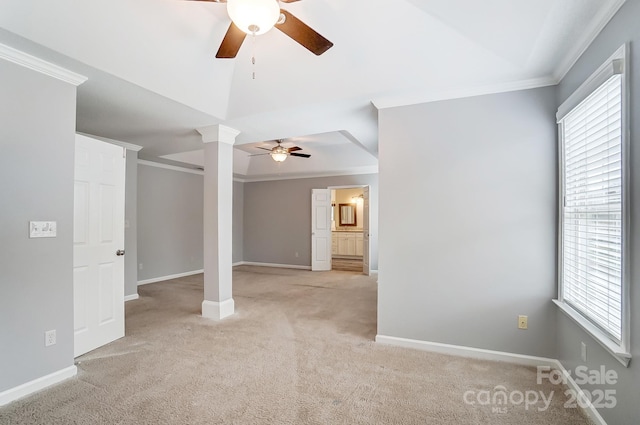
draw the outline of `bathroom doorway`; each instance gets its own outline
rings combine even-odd
[[[329,187],[331,194],[331,270],[360,272],[369,275],[369,215],[368,200],[369,186],[354,186],[352,187]]]

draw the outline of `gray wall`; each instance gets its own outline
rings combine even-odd
[[[326,188],[330,186],[370,185],[370,198],[371,270],[378,270],[377,251],[378,241],[378,176],[376,174],[327,177],[244,183],[244,261],[305,266],[311,266],[311,190],[315,188]]]
[[[138,236],[138,263],[144,266],[138,269],[138,281],[203,269],[203,175],[166,169],[139,163],[138,168],[137,232]]]
[[[556,191],[557,167],[554,87],[385,109],[379,112],[380,226],[378,333],[382,335],[548,357],[555,356],[555,308],[551,301],[556,293]],[[518,314],[529,315],[529,330],[517,330]]]
[[[233,230],[232,255],[232,262],[237,263],[243,261],[243,227],[244,205],[244,183],[237,181],[233,181]]]
[[[73,365],[73,189],[76,87],[0,59],[0,144],[3,150],[0,159],[0,224],[0,346],[0,392]],[[28,239],[28,224],[29,220],[52,220],[57,222],[57,238]],[[57,345],[44,347],[45,330],[57,330]]]
[[[138,155],[136,151],[127,150],[125,188],[125,269],[124,273],[125,277],[125,296],[133,295],[137,294],[137,277],[138,273],[137,248],[137,165]]]
[[[572,370],[582,364],[580,357],[580,343],[585,342],[587,346],[587,365],[589,369],[599,369],[602,365],[608,370],[616,370],[619,377],[618,385],[593,387],[583,386],[588,389],[612,389],[616,391],[617,406],[613,409],[599,409],[600,413],[609,424],[626,424],[637,423],[640,416],[640,361],[640,291],[637,286],[640,276],[640,200],[637,194],[640,187],[640,173],[634,171],[640,170],[640,119],[640,33],[640,0],[628,0],[625,4],[605,28],[562,81],[558,88],[558,106],[621,45],[626,42],[631,42],[630,69],[631,74],[630,121],[631,125],[630,156],[630,224],[631,228],[630,249],[630,278],[627,284],[631,285],[631,297],[629,309],[631,316],[631,351],[633,358],[629,367],[625,368],[571,320],[559,312],[557,332],[558,357],[565,367]]]

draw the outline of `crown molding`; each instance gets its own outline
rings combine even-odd
[[[285,175],[267,175],[251,176],[234,174],[234,181],[245,183],[268,181],[288,180],[297,179],[331,177],[353,175],[378,174],[378,166],[368,166],[364,167],[360,167],[351,169],[311,173],[292,173]]]
[[[240,131],[223,125],[217,124],[219,125],[213,125],[196,129],[200,133],[202,137],[203,143],[219,142],[231,145],[235,144],[236,138],[240,133]]]
[[[559,83],[566,75],[576,63],[604,28],[627,0],[616,0],[610,7],[604,10],[595,21],[591,28],[588,28],[583,37],[575,46],[571,52],[565,56],[565,60],[561,62],[554,72],[554,79]]]
[[[60,80],[73,85],[78,86],[88,80],[88,77],[78,74],[67,69],[51,63],[21,51],[0,43],[0,58],[1,58],[13,63]]]
[[[139,152],[143,147],[141,146],[121,141],[100,136],[93,135],[88,133],[78,132],[76,133],[92,138],[100,140],[105,142],[123,147],[128,150]]]
[[[140,159],[136,162],[140,165],[144,165],[176,171],[182,172],[199,175],[204,175],[204,171],[182,167],[161,163]]]
[[[457,99],[485,95],[532,89],[554,85],[558,84],[558,80],[552,77],[542,77],[533,79],[482,86],[436,91],[427,91],[420,93],[401,96],[397,96],[385,97],[370,101],[378,110],[402,106],[406,106],[432,102]]]

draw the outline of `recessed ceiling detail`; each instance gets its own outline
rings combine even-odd
[[[280,139],[291,140],[313,156],[308,160],[284,161],[273,175],[302,172],[294,167],[334,169],[377,165],[377,106],[392,106],[554,84],[570,67],[625,0],[549,0],[527,1],[497,0],[396,0],[390,9],[388,0],[304,0],[283,4],[282,9],[336,44],[319,57],[292,42],[292,35],[281,29],[255,36],[255,47],[246,42],[240,45],[233,60],[215,60],[215,55],[231,24],[226,5],[208,1],[150,0],[111,0],[79,1],[4,0],[0,20],[0,43],[90,78],[78,88],[78,131],[143,146],[139,157],[149,160],[178,161],[177,156],[202,149],[196,128],[220,124],[239,130],[235,151],[243,151],[242,146]],[[240,175],[265,175],[276,162],[247,159]],[[332,144],[335,139],[348,142],[349,150],[341,144],[321,145],[321,141]],[[252,64],[252,49],[259,51],[259,62]],[[260,78],[251,80],[254,67]]]

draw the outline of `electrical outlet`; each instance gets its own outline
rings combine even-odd
[[[299,254],[296,250],[295,255],[296,258],[299,257]]]
[[[56,343],[56,330],[50,330],[45,332],[45,346],[49,346],[57,344]]]
[[[519,315],[518,318],[518,329],[522,329],[524,330],[528,329],[528,316],[524,315]]]
[[[139,263],[139,270],[143,270],[143,263]]]
[[[583,342],[581,342],[581,358],[583,362],[586,362],[587,360],[587,348],[585,343]]]

